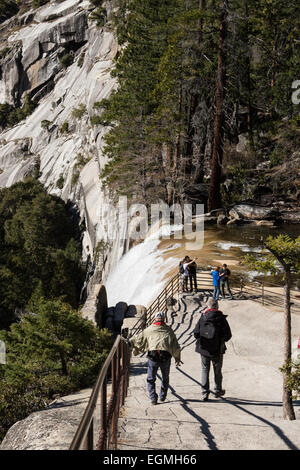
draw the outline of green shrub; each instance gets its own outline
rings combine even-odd
[[[0,59],[4,58],[11,50],[11,48],[9,47],[4,47],[0,52]]]
[[[270,159],[270,167],[272,168],[283,163],[285,155],[285,151],[282,147],[278,146],[277,146],[270,155],[269,157]]]
[[[32,2],[32,6],[33,8],[37,8],[44,5],[50,1],[48,0],[33,0]]]
[[[56,185],[59,189],[63,189],[64,185],[64,179],[63,174],[60,174],[59,179],[57,181]]]
[[[82,103],[81,102],[78,108],[73,108],[72,113],[72,115],[74,118],[81,119],[86,112],[86,106]]]
[[[77,62],[78,67],[82,67],[84,61],[85,55],[85,54],[86,53],[82,52],[79,57],[78,61]]]
[[[62,125],[60,129],[60,131],[63,135],[63,133],[68,133],[69,131],[69,126],[67,121],[65,121]]]
[[[16,1],[14,0],[1,0],[0,5],[0,23],[1,23],[18,13],[19,7]]]
[[[92,117],[91,115],[90,121],[93,126],[99,125],[103,125],[104,126],[109,124],[105,122],[101,117],[102,116],[97,115],[93,115]]]
[[[80,152],[77,156],[77,158],[76,163],[74,167],[77,168],[82,168],[91,160],[91,156],[84,157]]]
[[[61,65],[65,68],[69,67],[73,62],[74,58],[73,57],[70,53],[65,53],[65,54],[60,57],[59,56],[59,61]]]
[[[47,129],[48,131],[50,124],[51,126],[52,122],[48,120],[42,120],[41,122],[41,126],[43,129]]]
[[[95,262],[98,263],[100,259],[100,257],[104,257],[104,256],[106,252],[110,247],[110,243],[103,240],[102,240],[98,242],[96,247],[95,250]]]
[[[95,21],[97,26],[100,27],[104,26],[104,25],[106,22],[107,16],[107,12],[105,8],[99,7],[91,13],[90,18]]]
[[[0,126],[4,128],[13,126],[17,124],[21,121],[25,119],[32,113],[35,108],[37,104],[34,100],[33,102],[31,98],[28,94],[25,98],[24,103],[22,107],[16,108],[11,105],[7,103],[0,104]]]
[[[71,183],[72,187],[76,185],[79,179],[80,175],[80,173],[78,172],[74,172],[72,176]]]

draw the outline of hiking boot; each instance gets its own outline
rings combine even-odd
[[[215,397],[218,398],[225,395],[225,390],[220,390],[222,391],[216,391],[215,393]]]
[[[209,398],[209,394],[206,394],[202,395],[202,401],[207,402]]]
[[[161,397],[160,400],[162,402],[164,402],[166,399],[166,397]]]
[[[152,405],[157,405],[157,400],[154,400],[152,401],[151,402]]]

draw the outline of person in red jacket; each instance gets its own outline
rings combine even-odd
[[[222,389],[222,374],[223,356],[226,350],[225,342],[229,341],[232,336],[230,328],[225,316],[222,312],[218,310],[218,301],[212,298],[210,298],[207,303],[207,308],[202,314],[194,330],[194,335],[196,339],[196,351],[201,355],[202,371],[202,376],[201,385],[203,401],[207,401],[210,393],[209,378],[210,366],[213,365],[215,385],[215,396],[220,397],[225,394],[225,390]]]

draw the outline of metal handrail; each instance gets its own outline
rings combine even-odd
[[[103,450],[117,447],[117,423],[120,405],[124,405],[128,387],[129,375],[130,352],[127,344],[120,335],[118,336],[114,343],[108,356],[100,371],[96,382],[94,386],[88,403],[81,421],[70,446],[69,450],[78,450],[82,449],[87,450]],[[96,421],[95,413],[99,399],[99,410],[100,414],[98,434],[94,440],[94,424]],[[107,383],[111,377],[111,395],[109,403],[107,403]]]

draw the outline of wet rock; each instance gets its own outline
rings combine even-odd
[[[223,214],[221,214],[218,216],[217,223],[219,225],[226,225],[229,220],[227,216]]]
[[[281,212],[281,218],[284,223],[296,224],[300,224],[300,211],[298,210],[294,210],[296,211],[291,211]]]
[[[233,219],[240,219],[259,220],[263,220],[274,219],[278,215],[278,211],[272,207],[244,204],[240,204],[233,207],[229,212],[230,217]]]

